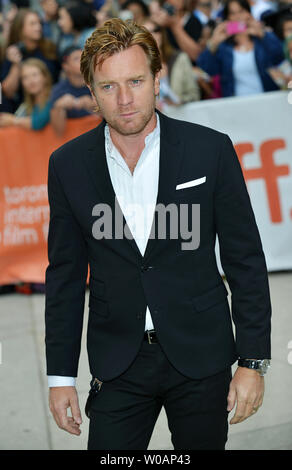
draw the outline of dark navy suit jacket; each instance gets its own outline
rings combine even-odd
[[[184,204],[191,210],[192,204],[200,204],[200,244],[196,249],[182,250],[183,237],[173,238],[168,217],[165,238],[149,238],[144,257],[140,252],[133,238],[95,239],[92,229],[97,217],[93,215],[93,207],[99,203],[105,203],[115,211],[119,212],[106,161],[104,142],[104,121],[97,127],[64,144],[52,154],[49,161],[48,190],[50,209],[48,248],[49,264],[46,271],[46,303],[45,307],[47,375],[77,376],[83,321],[88,264],[90,271],[89,316],[87,328],[87,347],[91,374],[103,381],[113,379],[122,373],[131,363],[139,351],[144,333],[146,306],[149,307],[160,344],[172,364],[182,373],[191,378],[202,378],[224,370],[239,358],[270,358],[270,323],[271,309],[266,265],[259,234],[241,168],[232,143],[228,135],[203,126],[169,118],[159,112],[161,133],[157,205]],[[222,265],[232,293],[230,314],[227,291],[216,263],[215,248],[216,233],[218,235]],[[178,190],[176,186],[199,178],[201,184]],[[158,211],[155,211],[153,226],[157,227]],[[233,333],[232,318],[234,322],[236,337]]]

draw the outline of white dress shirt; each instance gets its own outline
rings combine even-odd
[[[109,129],[107,123],[104,130],[105,134],[105,141],[106,159],[114,191],[129,228],[138,247],[143,257],[148,239],[150,234],[158,190],[160,146],[160,128],[159,117],[156,112],[157,123],[156,127],[145,139],[145,146],[140,156],[136,166],[132,174],[126,162],[112,142]],[[74,377],[57,376],[48,376],[48,383],[49,387],[62,386],[75,386],[76,381]],[[154,328],[148,305],[146,310],[145,331]]]

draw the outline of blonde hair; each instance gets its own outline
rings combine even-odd
[[[40,105],[41,108],[45,106],[49,98],[51,92],[52,84],[52,77],[50,72],[48,68],[44,62],[39,59],[35,58],[29,58],[21,63],[21,71],[26,66],[32,66],[38,68],[41,73],[45,78],[44,93]],[[24,88],[24,98],[23,102],[24,102],[27,113],[31,114],[35,104],[34,100],[34,96],[30,95]]]
[[[135,23],[131,20],[124,21],[118,18],[112,18],[96,29],[87,40],[81,55],[80,68],[82,74],[84,78],[85,83],[90,86],[94,91],[94,71],[97,64],[101,66],[104,61],[114,54],[129,48],[135,45],[139,45],[144,51],[148,59],[151,72],[154,77],[161,69],[161,59],[159,50],[156,41],[148,30],[144,27]]]

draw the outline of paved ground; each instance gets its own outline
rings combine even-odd
[[[0,449],[9,450],[86,449],[87,441],[88,421],[83,412],[82,434],[78,437],[66,433],[56,427],[48,407],[48,393],[45,369],[44,340],[44,297],[41,293],[28,296],[15,293],[0,296],[0,340],[2,348],[2,363],[0,367]],[[292,272],[287,273],[274,273],[269,276],[273,308],[272,337],[272,366],[266,378],[266,388],[264,405],[257,414],[240,424],[230,426],[227,449],[234,450],[292,449],[292,294]],[[163,409],[157,421],[148,449],[173,449],[165,413]],[[89,373],[85,340],[84,334],[77,386],[81,409],[84,410],[89,386]],[[86,305],[89,301],[87,292]]]

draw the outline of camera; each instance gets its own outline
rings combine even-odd
[[[175,15],[176,11],[173,5],[170,4],[166,2],[167,3],[164,3],[162,7],[168,14],[168,15],[172,16]]]

